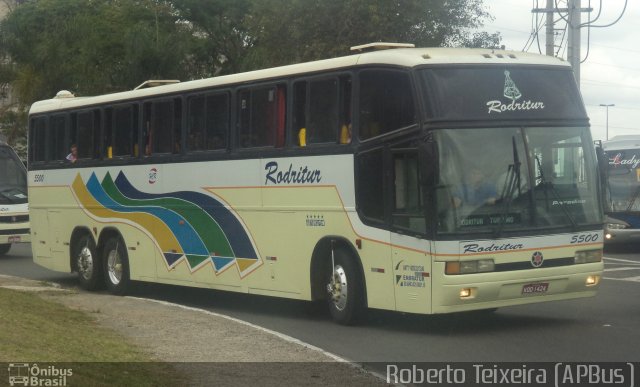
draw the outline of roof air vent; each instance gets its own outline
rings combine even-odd
[[[67,90],[61,90],[55,95],[54,99],[75,98],[74,97],[76,96],[74,94]]]

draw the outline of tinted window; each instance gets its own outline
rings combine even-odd
[[[286,107],[285,90],[283,86],[271,86],[246,90],[239,93],[239,139],[241,147],[281,146],[284,145],[284,134]]]
[[[414,124],[416,119],[410,79],[408,74],[404,72],[385,70],[365,70],[360,73],[360,103],[359,107],[360,119],[360,139],[366,139],[385,134],[394,130]]]
[[[189,150],[196,151],[222,149],[226,148],[227,144],[229,125],[229,97],[226,93],[224,94],[202,95],[189,98],[188,107],[188,126],[187,145]]]

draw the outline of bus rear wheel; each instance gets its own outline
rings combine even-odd
[[[330,312],[334,321],[343,325],[353,325],[362,321],[366,312],[364,284],[356,263],[346,251],[337,248],[334,252],[334,266],[328,280],[326,287],[328,294],[328,303]]]
[[[10,250],[11,246],[10,242],[9,244],[0,244],[0,256],[4,256]]]
[[[103,260],[106,286],[108,291],[113,294],[118,295],[125,294],[129,286],[130,281],[129,272],[129,266],[126,246],[120,237],[111,237],[105,244],[103,251]]]
[[[102,277],[102,270],[98,256],[96,253],[96,245],[91,235],[85,234],[76,241],[74,245],[74,254],[75,266],[79,275],[79,283],[81,287],[86,290],[95,290],[101,285]]]

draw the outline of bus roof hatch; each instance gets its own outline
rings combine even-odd
[[[181,81],[179,80],[148,80],[133,89],[135,90],[159,86],[171,84],[178,83]]]
[[[352,51],[364,52],[369,51],[382,50],[396,48],[414,48],[415,46],[414,44],[406,43],[400,43],[378,42],[374,42],[366,44],[357,46],[353,46],[349,49]]]

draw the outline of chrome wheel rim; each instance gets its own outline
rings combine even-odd
[[[82,278],[86,280],[90,280],[92,278],[94,269],[94,260],[90,249],[86,246],[81,249],[77,259],[78,267],[78,271]]]
[[[336,309],[341,311],[344,310],[347,304],[348,297],[348,293],[347,278],[346,273],[343,267],[339,265],[336,265],[333,272],[333,276],[327,288],[332,302]]]
[[[114,249],[109,252],[107,259],[107,270],[110,281],[115,285],[119,284],[122,278],[122,261],[118,252]]]

